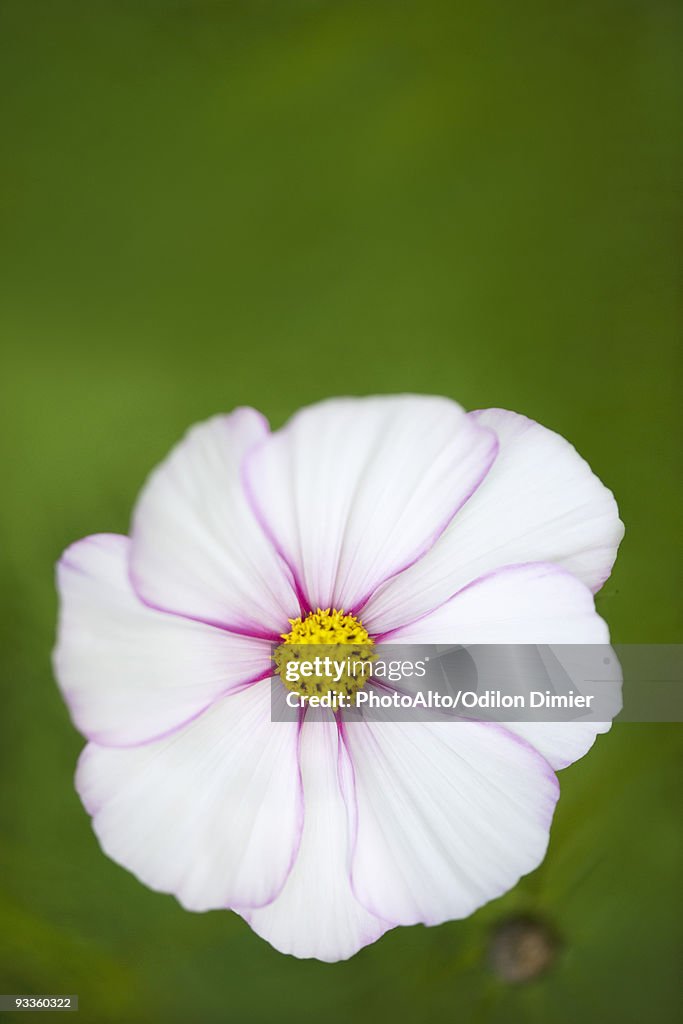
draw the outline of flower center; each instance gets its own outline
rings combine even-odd
[[[358,618],[341,610],[328,608],[310,612],[307,616],[289,620],[291,631],[281,634],[283,642],[274,652],[276,670],[286,688],[306,698],[329,696],[334,700],[340,696],[349,697],[362,687],[370,674],[372,662],[376,659],[372,652],[373,640]],[[324,645],[319,651],[311,645]]]

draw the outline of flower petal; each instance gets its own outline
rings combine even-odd
[[[555,771],[565,768],[582,758],[592,747],[598,735],[609,732],[612,722],[557,722],[525,722],[505,723],[505,728],[526,741],[544,757]]]
[[[408,622],[432,609],[473,580],[504,565],[527,562],[553,562],[570,571],[594,591],[600,588],[610,573],[623,532],[614,497],[565,438],[520,415],[496,408],[468,414],[473,421],[495,431],[499,441],[499,455],[484,481],[431,550],[420,561],[389,582],[372,599],[364,611],[363,624],[379,633]]]
[[[78,729],[90,739],[104,745],[131,745],[156,737],[194,717],[218,697],[251,680],[267,675],[272,667],[269,642],[238,635],[147,607],[133,591],[128,574],[129,538],[115,535],[96,535],[68,547],[58,565],[57,574],[61,602],[57,644],[54,655],[55,674]]]
[[[241,461],[252,446],[269,434],[267,425],[258,412],[244,407],[227,416],[218,416],[193,428],[149,478],[135,507],[132,532],[131,573],[135,588],[145,601],[160,609],[179,613],[227,628],[254,634],[278,636],[299,607],[288,572],[261,530],[245,498],[240,475]]]
[[[607,626],[595,610],[594,599],[588,588],[568,572],[552,564],[532,563],[504,567],[470,583],[439,607],[413,622],[389,632],[381,638],[392,643],[476,644],[598,644],[610,642]]]
[[[270,905],[249,911],[240,911],[255,931],[281,952],[304,958],[313,957],[323,961],[334,962],[349,958],[362,947],[377,940],[391,925],[368,912],[356,899],[351,890],[349,874],[350,849],[346,810],[340,787],[340,777],[348,777],[351,769],[346,749],[339,741],[336,723],[330,718],[309,711],[302,731],[301,758],[305,805],[304,829],[296,862],[280,895]]]
[[[154,890],[174,894],[186,909],[198,911],[233,906],[260,906],[274,899],[284,884],[296,855],[302,827],[302,800],[298,756],[298,724],[271,721],[270,683],[265,680],[219,701],[190,724],[161,740],[134,748],[117,749],[88,744],[79,762],[76,785],[104,852]]]
[[[610,641],[607,626],[595,610],[594,599],[588,588],[568,572],[554,565],[532,564],[507,567],[475,581],[434,611],[386,636],[390,643],[550,645],[605,645]],[[505,722],[505,729],[524,739],[543,755],[555,769],[563,768],[585,754],[599,734],[609,730],[611,722]],[[528,666],[515,666],[511,659],[510,671],[530,689],[536,688]],[[620,685],[614,687],[614,714],[620,709]]]
[[[345,735],[354,768],[357,832],[352,864],[352,884],[357,897],[372,912],[404,926],[420,922],[430,925],[467,916],[483,904],[506,891],[541,862],[547,846],[550,823],[558,795],[557,779],[545,761],[530,747],[497,725],[472,722],[400,723],[382,719],[381,713],[371,721],[350,723]]]
[[[248,493],[264,527],[295,576],[306,602],[311,608],[332,606],[352,611],[360,606],[379,584],[414,561],[430,547],[488,471],[497,449],[494,434],[466,415],[456,404],[444,398],[402,395],[328,400],[300,411],[287,424],[251,452],[244,464]]]

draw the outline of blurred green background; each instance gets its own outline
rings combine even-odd
[[[87,533],[126,530],[130,509],[145,475],[192,422],[238,404],[254,404],[277,426],[299,405],[329,394],[411,390],[446,393],[470,408],[499,404],[525,413],[568,435],[616,494],[628,529],[616,570],[598,600],[618,642],[681,640],[678,438],[681,432],[678,306],[682,9],[659,0],[494,3],[163,0],[1,0],[0,5],[0,331],[4,353],[0,400],[3,418],[0,762],[0,992],[80,993],[82,1020],[101,1022],[400,1020],[498,1022],[677,1021],[677,976],[682,949],[680,727],[620,725],[562,777],[562,793],[547,861],[512,892],[464,922],[397,930],[344,964],[299,962],[274,952],[230,912],[191,916],[169,898],[148,891],[101,854],[71,784],[81,743],[56,692],[49,664],[56,608],[51,569],[63,546]],[[553,971],[527,986],[509,986],[491,973],[485,956],[491,927],[517,911],[539,915],[558,931],[564,945]]]

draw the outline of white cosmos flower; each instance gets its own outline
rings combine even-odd
[[[340,609],[374,638],[408,643],[605,643],[609,632],[594,608],[593,594],[608,578],[623,531],[614,498],[565,439],[520,415],[496,409],[467,413],[445,397],[401,396],[331,399],[302,410],[274,434],[260,414],[245,407],[195,426],[149,478],[136,505],[130,537],[105,534],[87,538],[67,548],[57,568],[61,608],[55,670],[76,727],[90,740],[79,761],[76,785],[104,851],[153,889],[174,894],[187,909],[232,908],[277,949],[301,957],[342,960],[395,926],[462,918],[511,887],[543,859],[558,790],[555,772],[583,755],[606,724],[353,723],[333,719],[295,723],[271,721],[272,644],[291,628],[288,621],[321,608]]]

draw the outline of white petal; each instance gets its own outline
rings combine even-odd
[[[415,621],[386,634],[382,639],[395,643],[473,644],[602,644],[610,641],[607,626],[595,610],[593,596],[586,586],[569,573],[552,564],[533,564],[508,566],[474,581],[457,593],[444,604]]]
[[[505,728],[526,741],[544,757],[556,772],[572,764],[584,756],[593,745],[598,735],[608,732],[611,727],[612,722],[561,722],[525,722],[505,723]]]
[[[547,846],[550,823],[558,794],[557,779],[545,760],[528,746],[495,724],[456,722],[430,724],[392,722],[377,716],[375,721],[349,723],[345,736],[354,767],[357,831],[351,880],[357,897],[372,912],[404,925],[422,922],[429,925],[467,916],[487,901],[502,894],[541,862]]]
[[[128,573],[129,538],[115,535],[97,535],[70,546],[61,558],[57,572],[61,602],[57,644],[54,656],[55,674],[78,729],[93,741],[106,745],[130,745],[158,736],[192,718],[220,696],[250,680],[262,677],[272,668],[269,642],[236,635],[204,624],[154,610],[143,604],[132,589]]]
[[[607,626],[595,611],[593,596],[586,586],[569,573],[553,565],[509,566],[472,583],[439,608],[413,623],[392,632],[388,638],[392,643],[550,645],[599,645],[599,651],[610,641]],[[504,722],[504,727],[529,742],[557,769],[565,767],[585,754],[599,734],[609,730],[611,722],[547,722]],[[531,690],[545,687],[510,661],[510,673]],[[620,687],[617,683],[614,689],[614,714],[620,709]],[[523,649],[519,657],[528,657]]]
[[[125,750],[88,744],[79,763],[76,784],[104,852],[152,889],[174,894],[187,909],[199,911],[232,906],[258,906],[273,900],[284,884],[295,857],[302,828],[301,780],[298,765],[298,724],[271,721],[270,683],[265,680],[218,702],[187,726],[158,741]]]
[[[329,962],[347,959],[364,946],[377,940],[391,925],[371,914],[355,899],[350,886],[350,848],[346,810],[340,787],[340,777],[345,777],[349,786],[350,766],[346,749],[340,744],[336,722],[316,716],[309,711],[302,731],[301,758],[305,806],[304,826],[299,854],[283,890],[274,902],[262,908],[241,912],[254,930],[281,952],[304,958],[312,957]]]
[[[500,451],[488,475],[432,549],[404,573],[388,582],[363,611],[363,623],[375,632],[383,632],[411,620],[432,609],[473,580],[506,564],[551,561],[570,571],[595,591],[609,575],[623,531],[614,497],[565,438],[522,416],[502,410],[493,409],[469,414],[473,421],[494,430],[499,440]]]
[[[245,408],[195,426],[148,479],[135,508],[132,535],[131,572],[134,586],[144,599],[156,607],[255,635],[281,634],[290,616],[298,614],[299,607],[288,573],[261,530],[245,498],[240,475],[243,458],[250,448],[269,434],[266,423],[256,411]]]
[[[442,397],[402,396],[332,399],[300,411],[280,430],[255,449],[244,463],[250,497],[265,527],[295,575],[301,592],[311,607],[337,606],[351,611],[364,601],[380,583],[406,566],[428,549],[486,473],[497,449],[494,435],[465,414],[456,404]]]
[[[566,767],[582,757],[592,746],[597,736],[610,730],[612,720],[621,709],[621,670],[615,653],[607,643],[591,639],[584,642],[532,645],[516,644],[502,647],[488,644],[469,649],[480,678],[500,679],[502,671],[506,686],[516,693],[526,694],[527,707],[531,690],[543,692],[549,687],[557,692],[573,689],[580,694],[583,689],[582,684],[590,682],[592,691],[599,693],[599,715],[604,721],[591,720],[503,722],[503,726],[529,743],[544,756],[555,770]],[[589,620],[585,628],[584,636],[600,636],[599,628],[594,634]]]

